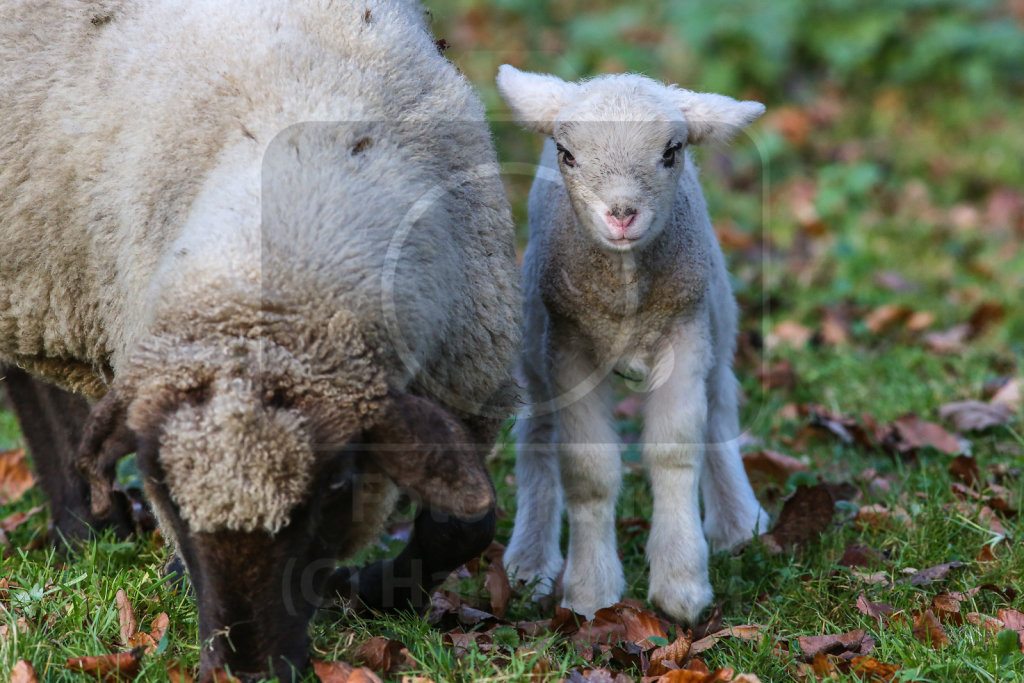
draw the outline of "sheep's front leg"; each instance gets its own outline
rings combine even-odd
[[[713,597],[708,575],[708,548],[701,525],[698,488],[703,464],[707,413],[705,382],[709,344],[698,326],[692,326],[676,338],[659,360],[658,365],[667,375],[648,395],[645,408],[644,456],[649,472],[654,502],[653,518],[647,548],[650,565],[649,599],[672,617],[693,623]]]
[[[619,601],[624,585],[623,570],[618,556],[615,529],[615,506],[621,480],[621,465],[617,436],[611,424],[610,391],[607,379],[601,379],[593,389],[587,390],[586,382],[593,379],[593,366],[578,358],[562,359],[555,371],[558,394],[574,391],[584,394],[559,409],[556,434],[560,470],[570,528],[568,555],[563,581],[564,593],[563,605],[590,618],[599,609]]]
[[[708,381],[709,419],[705,466],[701,479],[701,489],[704,501],[704,529],[706,537],[715,551],[727,550],[759,533],[769,531],[770,518],[760,505],[752,489],[744,469],[738,443],[739,434],[737,384],[731,368],[720,360]]]

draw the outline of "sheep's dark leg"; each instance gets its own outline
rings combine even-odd
[[[483,516],[468,521],[428,509],[421,510],[416,517],[412,536],[408,544],[396,558],[376,563],[356,572],[347,568],[338,570],[328,580],[325,593],[329,596],[334,594],[355,597],[365,606],[377,610],[391,610],[411,607],[420,608],[426,605],[433,590],[456,568],[481,554],[490,544],[495,531],[496,515],[493,507]]]
[[[90,491],[88,483],[77,467],[77,449],[90,408],[84,398],[43,382],[16,368],[5,368],[3,374],[8,397],[31,453],[39,484],[49,503],[53,528],[57,535],[68,541],[87,538],[91,531],[111,527],[125,537],[131,530],[129,506],[122,496],[109,516],[101,521],[90,512]]]

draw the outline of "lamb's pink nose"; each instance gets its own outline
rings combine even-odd
[[[633,221],[637,212],[633,207],[622,208],[617,206],[606,212],[605,218],[610,227],[616,228],[623,230],[628,227]]]

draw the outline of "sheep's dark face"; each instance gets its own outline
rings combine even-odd
[[[311,485],[297,502],[287,509],[286,521],[279,528],[231,528],[226,522],[233,517],[225,515],[219,525],[210,519],[188,518],[178,499],[188,499],[191,493],[170,478],[159,442],[142,442],[138,454],[140,468],[147,481],[147,491],[166,530],[172,535],[186,567],[199,604],[199,627],[202,650],[200,667],[204,673],[226,666],[235,676],[261,678],[271,671],[283,680],[290,680],[293,666],[300,670],[308,664],[307,623],[322,600],[323,583],[333,573],[336,558],[369,530],[376,531],[376,520],[358,519],[363,516],[383,518],[372,511],[359,511],[359,504],[373,490],[379,508],[391,504],[393,486],[380,475],[364,483],[355,453],[320,453],[309,473]],[[239,481],[238,498],[251,505],[253,498]]]
[[[137,381],[129,399],[115,390],[94,408],[84,443],[83,465],[92,480],[94,511],[108,494],[117,457],[134,449],[155,514],[185,563],[199,604],[202,676],[224,666],[237,676],[291,678],[293,667],[304,668],[308,662],[307,623],[318,605],[340,592],[356,594],[362,601],[377,607],[400,607],[423,596],[423,590],[481,551],[493,535],[493,490],[479,451],[458,419],[428,400],[386,389],[364,393],[361,405],[352,392],[327,397],[321,385],[308,381],[310,373],[293,368],[291,376],[279,374],[288,361],[283,357],[261,373],[228,363],[153,375],[147,385]],[[377,535],[402,487],[421,505],[414,541],[388,569],[378,567],[357,574],[337,569],[336,562]],[[264,361],[274,349],[262,348]]]

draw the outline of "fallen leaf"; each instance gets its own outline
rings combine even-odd
[[[7,505],[19,500],[26,491],[34,485],[34,478],[31,470],[26,461],[24,448],[0,452],[0,505]]]
[[[993,562],[998,559],[995,554],[992,545],[988,544],[984,544],[976,557],[976,562]]]
[[[17,661],[12,669],[10,679],[10,683],[37,683],[38,680],[33,667],[27,660],[22,659]]]
[[[1024,613],[1013,609],[999,609],[997,613],[997,618],[1003,622],[1005,628],[1016,631],[1019,633],[1024,633]]]
[[[931,447],[951,455],[960,453],[962,449],[958,439],[939,425],[935,423],[925,421],[913,413],[909,413],[895,420],[894,425],[907,446],[914,449],[926,447]]]
[[[862,530],[892,528],[894,522],[902,526],[912,530],[914,525],[908,512],[898,505],[891,509],[882,504],[871,504],[860,507],[854,519],[854,524],[857,528]]]
[[[12,533],[25,522],[30,518],[44,509],[44,506],[36,506],[27,511],[13,513],[0,522],[0,529],[8,533]]]
[[[990,633],[996,633],[1003,630],[1004,625],[1002,621],[993,617],[975,612],[970,612],[963,617],[965,621],[976,626],[979,626]]]
[[[785,359],[771,365],[764,365],[757,370],[756,376],[761,386],[765,391],[769,391],[779,389],[793,389],[798,383],[798,379],[792,364],[789,360]]]
[[[884,555],[878,551],[870,547],[856,544],[851,544],[844,550],[844,554],[837,562],[838,566],[851,567],[867,567],[879,565],[887,563]]]
[[[69,658],[66,662],[67,669],[89,674],[95,677],[104,677],[114,673],[130,677],[134,676],[139,671],[139,660],[130,652],[121,652],[112,654],[87,656],[74,658]]]
[[[115,601],[117,606],[119,619],[121,644],[126,647],[130,647],[130,640],[137,630],[137,623],[133,608],[124,590],[120,589],[116,592]]]
[[[215,668],[209,672],[204,679],[204,683],[243,683],[238,679],[223,668]]]
[[[809,470],[808,465],[790,456],[771,450],[764,449],[748,453],[742,455],[744,467],[749,477],[754,472],[761,472],[778,481],[783,483],[795,472]]]
[[[1005,307],[1001,303],[993,301],[986,301],[978,305],[972,313],[967,323],[970,331],[969,336],[972,339],[980,335],[989,327],[993,324],[1002,321],[1005,316]]]
[[[908,583],[913,586],[926,585],[945,579],[954,569],[959,569],[964,566],[962,562],[956,561],[930,567],[916,572],[906,579],[902,579],[896,583]]]
[[[963,352],[965,348],[965,343],[970,335],[971,329],[968,324],[962,323],[940,332],[933,332],[929,333],[924,336],[924,341],[929,350],[941,354],[954,354]]]
[[[908,306],[897,304],[885,304],[871,311],[865,318],[864,322],[869,331],[875,334],[882,334],[905,320],[912,314],[912,310]]]
[[[839,654],[843,652],[860,652],[861,645],[865,638],[865,632],[860,629],[847,633],[839,634],[831,634],[812,636],[800,636],[797,640],[802,652],[808,657],[813,657],[819,654]]]
[[[1006,405],[1016,409],[1022,405],[1021,378],[1015,378],[1010,380],[1005,384],[991,397],[990,402],[994,404]]]
[[[161,612],[152,620],[150,627],[150,636],[158,643],[162,640],[169,625],[169,618],[166,612]]]
[[[874,602],[868,599],[864,593],[861,593],[856,602],[856,607],[861,613],[879,620],[888,620],[895,612],[895,608],[883,602]]]
[[[166,671],[168,678],[171,683],[194,683],[194,678],[191,672],[179,663],[174,663],[167,666]]]
[[[840,673],[834,662],[825,653],[819,652],[813,656],[811,666],[815,677],[819,678],[838,678]]]
[[[973,486],[979,482],[980,478],[980,474],[977,462],[972,456],[964,455],[957,455],[952,461],[949,468],[949,473],[957,479],[963,482],[969,486]]]
[[[899,670],[899,666],[883,663],[872,657],[857,657],[851,660],[851,672],[867,676],[870,681],[879,681],[887,683],[893,679]]]
[[[365,666],[382,675],[387,675],[411,667],[412,661],[408,650],[401,641],[378,636],[371,638],[359,645],[356,649],[353,657],[356,662]]]
[[[915,639],[936,649],[940,649],[947,646],[950,642],[940,623],[932,611],[929,609],[917,617],[914,622],[912,632]]]
[[[673,642],[655,649],[649,653],[648,657],[650,664],[644,674],[648,676],[660,676],[668,673],[671,669],[680,667],[689,654],[692,642],[686,634],[680,636]],[[675,665],[669,667],[667,664]]]
[[[341,661],[327,662],[319,660],[313,660],[314,671],[323,683],[382,683],[381,679],[372,671],[364,667],[356,668]]]
[[[934,324],[936,317],[934,313],[927,311],[919,311],[912,314],[906,321],[905,325],[906,329],[912,332],[921,332],[930,327]]]
[[[1011,406],[1003,403],[988,403],[972,400],[947,403],[939,408],[941,418],[952,422],[957,431],[981,431],[996,426],[1007,424],[1013,418],[1015,411]]]
[[[656,615],[648,611],[639,609],[621,602],[612,606],[598,610],[593,619],[581,625],[579,631],[571,637],[574,642],[599,643],[608,643],[631,642],[646,650],[657,646],[649,640],[650,636],[665,639],[666,635]]]
[[[768,349],[773,349],[781,344],[785,344],[797,349],[804,347],[809,342],[813,335],[812,329],[793,321],[782,321],[776,325],[772,331],[765,340],[765,344]]]
[[[775,525],[767,535],[775,543],[782,548],[791,549],[801,548],[812,540],[817,538],[830,527],[835,504],[832,494],[827,486],[819,484],[812,486],[798,486],[795,492],[785,502]]]
[[[691,655],[700,653],[711,648],[720,640],[728,637],[732,637],[747,641],[760,639],[766,627],[759,625],[748,624],[723,629],[692,643],[690,650]]]
[[[489,563],[484,585],[490,596],[490,602],[491,612],[498,617],[503,617],[512,594],[512,590],[508,576],[503,564],[503,557],[505,546],[497,542],[493,541],[484,553]]]

